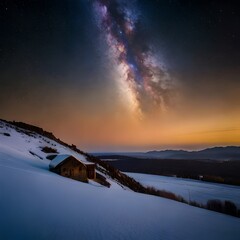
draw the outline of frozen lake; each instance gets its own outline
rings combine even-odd
[[[155,175],[135,173],[125,173],[132,177],[141,183],[146,186],[152,186],[157,189],[169,191],[181,196],[188,201],[195,201],[199,203],[203,203],[205,204],[208,200],[212,199],[227,200],[234,202],[240,208],[240,186],[236,186],[221,184],[205,182],[196,180],[189,179],[185,179],[173,177],[168,177]]]

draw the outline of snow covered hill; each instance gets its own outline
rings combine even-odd
[[[81,239],[85,240],[112,239],[141,239],[172,240],[223,239],[240,239],[240,220],[237,218],[186,205],[175,201],[133,192],[121,186],[116,181],[105,175],[111,184],[110,189],[92,181],[88,184],[62,177],[48,170],[49,162],[46,158],[47,154],[41,150],[44,146],[52,147],[62,154],[69,154],[80,157],[78,153],[66,146],[44,136],[23,131],[6,122],[0,121],[0,238],[5,240],[12,239]]]

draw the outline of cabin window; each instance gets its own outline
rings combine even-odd
[[[67,171],[66,170],[66,168],[63,168],[63,172]]]
[[[82,169],[82,166],[79,166],[79,171],[83,170]]]

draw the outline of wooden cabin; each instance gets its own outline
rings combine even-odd
[[[86,162],[85,160],[80,160],[70,155],[58,155],[50,162],[49,167],[50,171],[54,172],[62,176],[74,179],[80,181],[84,182],[88,182],[88,179],[93,179],[93,181],[96,177],[95,166],[95,164]]]

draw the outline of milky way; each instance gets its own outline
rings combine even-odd
[[[137,1],[119,0],[96,0],[93,5],[97,23],[106,41],[109,48],[109,55],[116,65],[120,74],[118,80],[120,84],[125,90],[125,97],[129,99],[133,109],[137,111],[141,114],[144,114],[155,109],[164,110],[168,107],[171,100],[174,87],[173,81],[167,71],[165,66],[156,53],[156,47],[151,44],[146,32],[145,32],[141,22],[141,14],[137,7]]]

